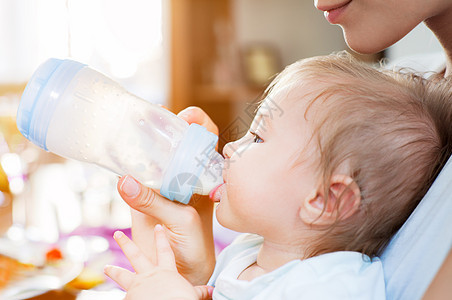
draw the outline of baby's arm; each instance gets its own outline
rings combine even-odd
[[[157,224],[154,229],[154,236],[156,248],[156,256],[158,262],[154,265],[129,238],[119,231],[114,234],[114,238],[130,262],[136,273],[131,272],[122,268],[113,266],[106,266],[104,272],[124,289],[128,292],[126,299],[146,299],[150,297],[153,299],[210,299],[214,288],[205,286],[200,286],[194,287],[182,276],[177,271],[174,254],[166,237],[163,227]]]

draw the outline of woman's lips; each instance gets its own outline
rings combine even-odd
[[[348,1],[334,6],[318,6],[317,9],[324,11],[325,18],[332,24],[337,24],[339,20],[339,18],[347,7],[351,2],[352,1]]]
[[[209,198],[214,202],[218,202],[221,200],[221,196],[224,191],[225,185],[225,183],[223,183],[212,189],[212,190],[209,194]]]

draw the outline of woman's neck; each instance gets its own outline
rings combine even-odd
[[[426,20],[425,19],[425,24],[431,29],[438,39],[442,46],[445,52],[447,59],[446,66],[445,77],[452,75],[452,22],[451,24],[452,16],[452,4],[446,4],[449,5],[438,14]]]

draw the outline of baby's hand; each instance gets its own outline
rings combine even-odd
[[[154,229],[154,235],[157,261],[156,265],[150,262],[147,258],[136,245],[136,244],[120,231],[115,232],[114,237],[136,272],[135,274],[123,268],[112,266],[106,266],[104,270],[105,274],[120,285],[127,293],[126,299],[210,299],[214,288],[206,286],[200,286],[194,287],[182,276],[177,271],[174,254],[168,241],[161,225],[156,225]]]

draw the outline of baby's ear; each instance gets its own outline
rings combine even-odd
[[[351,177],[347,175],[333,175],[328,188],[328,194],[327,204],[325,201],[324,190],[314,190],[303,202],[300,212],[300,217],[305,224],[324,225],[331,225],[339,219],[343,220],[353,215],[358,209],[361,202],[361,193],[359,187]]]

